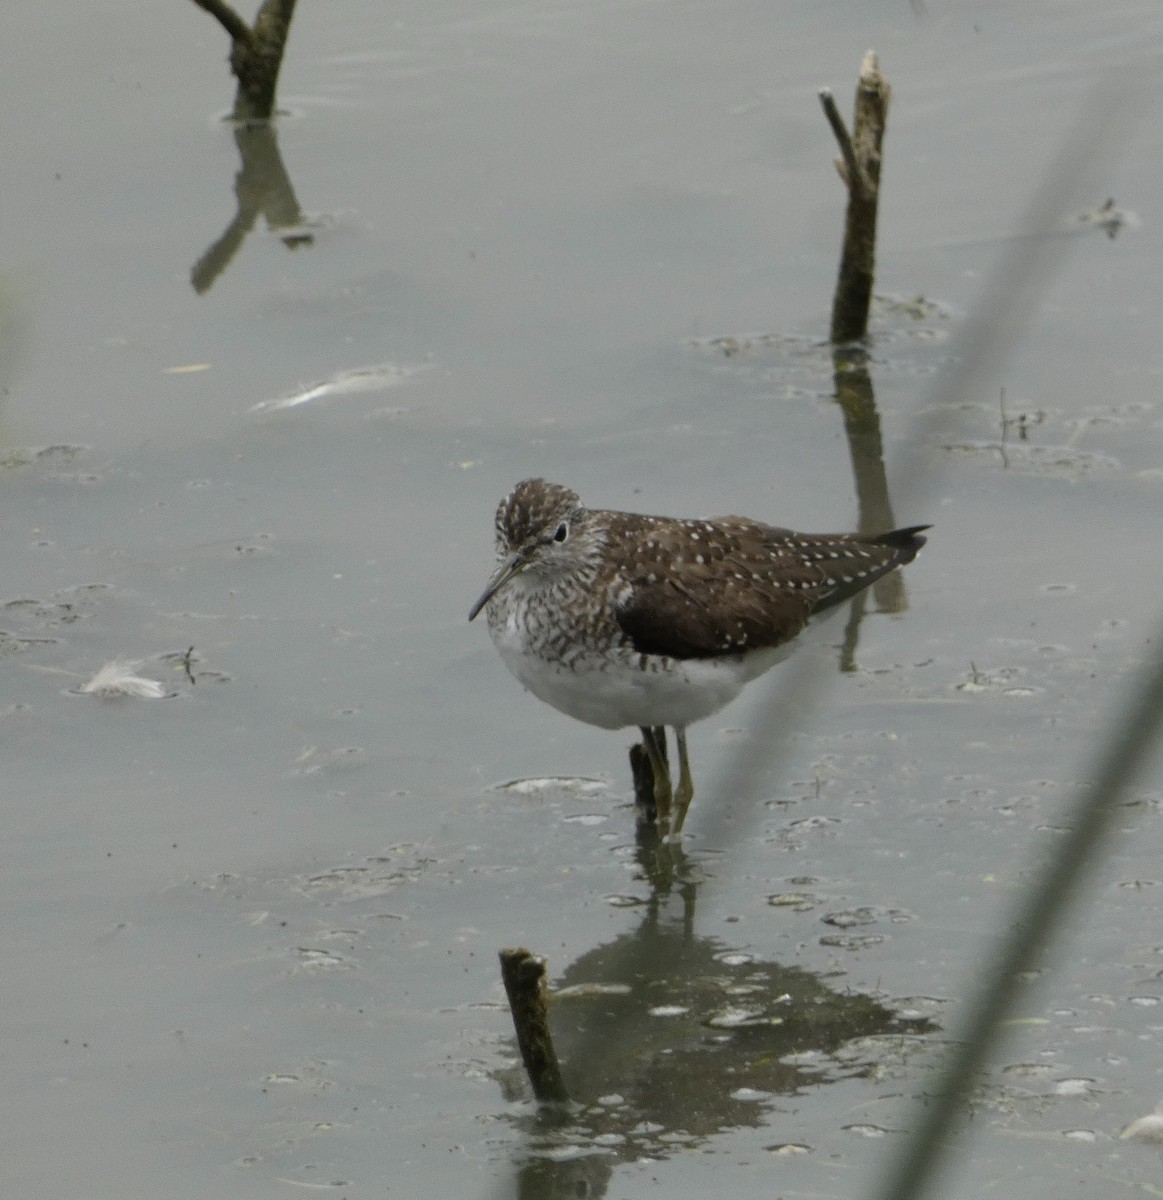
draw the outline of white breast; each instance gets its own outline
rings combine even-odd
[[[490,622],[491,636],[508,670],[538,698],[574,718],[602,728],[663,725],[683,727],[714,714],[737,696],[745,684],[770,668],[790,651],[790,646],[716,659],[677,660],[659,656],[640,655],[622,647],[607,655],[582,647],[572,647],[565,657],[546,653],[547,646],[531,644],[516,613],[511,610],[502,621]]]

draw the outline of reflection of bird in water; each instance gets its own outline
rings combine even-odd
[[[614,1163],[667,1157],[701,1145],[726,1129],[762,1126],[779,1100],[851,1075],[854,1064],[844,1045],[858,1039],[861,1049],[852,1051],[863,1067],[907,1053],[938,1026],[924,1016],[902,1016],[878,998],[851,991],[829,976],[768,960],[695,931],[696,870],[678,845],[661,846],[649,836],[639,844],[638,924],[612,941],[587,952],[565,968],[551,995],[550,1023],[571,1105],[523,1109],[514,1118],[528,1140],[527,1160],[520,1169],[519,1197],[605,1196]],[[518,1066],[500,1079],[508,1097],[528,1095],[524,1073]]]
[[[508,669],[535,695],[566,714],[605,729],[639,726],[652,770],[659,822],[669,823],[673,799],[674,833],[680,833],[694,790],[686,744],[686,727],[719,711],[749,683],[787,655],[791,643],[811,617],[854,596],[895,568],[911,562],[925,541],[921,525],[882,534],[802,534],[736,516],[687,520],[585,508],[573,490],[537,478],[520,482],[500,504],[495,517],[498,564],[469,618],[486,609],[491,637]],[[678,787],[672,788],[666,756],[665,726],[675,729],[680,771]]]

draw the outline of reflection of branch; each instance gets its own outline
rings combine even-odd
[[[859,629],[863,619],[869,591],[864,589],[851,599],[849,614],[844,630],[844,637],[840,647],[839,668],[843,673],[855,673],[858,669],[856,654],[859,636]],[[900,572],[892,572],[894,576]]]
[[[834,347],[833,354],[835,399],[843,411],[858,503],[858,530],[863,533],[880,532],[894,527],[895,523],[884,464],[883,441],[871,375],[861,352],[854,354]],[[898,572],[883,578],[900,577]]]
[[[241,159],[241,167],[235,179],[236,213],[230,224],[216,242],[209,247],[192,269],[191,280],[197,294],[205,293],[229,264],[260,215],[264,216],[269,227],[276,231],[302,225],[302,215],[292,184],[281,159],[275,127],[269,123],[236,125],[234,135]]]
[[[879,532],[894,528],[896,524],[885,471],[881,427],[871,378],[865,356],[858,348],[833,346],[835,399],[843,411],[858,503],[858,528],[860,532]],[[876,581],[871,588],[879,612],[898,613],[907,609],[907,596],[901,571],[893,571]],[[861,592],[853,599],[841,654],[841,670],[854,672],[858,629],[866,607],[867,593]]]
[[[853,131],[850,136],[829,90],[820,91],[820,100],[843,157],[836,165],[849,193],[843,250],[832,310],[831,340],[836,343],[858,340],[866,336],[874,277],[876,226],[882,145],[891,90],[878,68],[876,57],[870,50],[864,57],[856,94]]]
[[[277,83],[296,0],[263,0],[252,27],[248,26],[226,0],[193,0],[196,4],[215,17],[231,37],[232,45],[229,61],[238,83],[232,117],[238,121],[268,120],[273,116]]]

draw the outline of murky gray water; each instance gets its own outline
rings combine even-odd
[[[1129,87],[1157,69],[1163,13],[1142,4],[872,5],[443,3],[410,12],[365,2],[299,6],[274,139],[239,138],[218,119],[232,99],[223,34],[195,5],[14,5],[2,43],[6,217],[0,229],[0,540],[0,712],[5,803],[0,1174],[6,1193],[61,1196],[496,1195],[785,1195],[858,1196],[904,1126],[928,1062],[1073,791],[1146,643],[1159,598],[1163,468],[1159,111],[1118,132],[1097,169],[1079,164],[1080,210],[1112,197],[1136,218],[1115,237],[1074,224],[1014,354],[981,370],[969,395],[932,390],[992,272],[1012,252],[1031,193],[1100,77]],[[568,483],[596,505],[689,515],[736,511],[803,528],[849,527],[877,478],[855,409],[846,434],[824,338],[844,203],[815,89],[832,85],[847,112],[861,52],[873,45],[894,88],[884,176],[879,292],[930,305],[880,306],[872,375],[896,520],[936,525],[891,614],[868,611],[855,642],[836,618],[799,650],[827,676],[816,708],[743,798],[715,806],[716,781],[756,737],[756,696],[692,731],[698,798],[683,855],[662,860],[635,842],[625,738],[577,725],[522,695],[466,612],[491,567],[492,507],[517,478],[536,473]],[[1121,834],[1023,1007],[943,1196],[1154,1195],[1159,1150],[1116,1138],[1163,1095],[1159,766],[1130,798]],[[495,951],[518,943],[547,955],[555,981],[578,987],[554,1011],[578,1110],[565,1126],[535,1116],[515,1064]],[[164,684],[171,698],[103,700],[73,691],[117,656]]]

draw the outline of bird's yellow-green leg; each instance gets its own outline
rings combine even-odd
[[[681,834],[683,826],[694,792],[693,780],[691,774],[686,740],[685,729],[681,727],[676,727],[676,741],[678,749],[680,768],[680,780],[674,795],[676,818],[673,833],[677,836]]]
[[[661,827],[669,825],[673,792],[670,777],[666,754],[665,727],[640,727],[642,742],[650,762],[652,772],[656,822]]]

